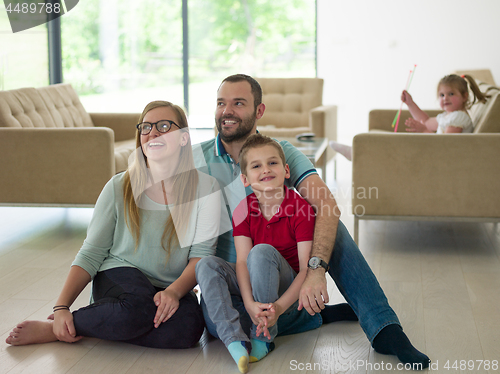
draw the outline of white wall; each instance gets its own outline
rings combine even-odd
[[[417,65],[409,91],[421,109],[439,109],[436,97],[436,87],[440,78],[458,69],[490,68],[496,83],[500,85],[500,0],[492,0],[318,0],[318,76],[325,79],[324,104],[338,104],[339,140],[349,143],[355,134],[367,131],[369,110],[376,108],[399,108],[401,91],[405,88],[410,69]]]

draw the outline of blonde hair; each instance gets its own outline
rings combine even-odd
[[[181,147],[178,164],[175,168],[172,179],[174,203],[173,209],[181,209],[187,214],[173,214],[172,210],[167,220],[160,244],[167,254],[167,263],[170,256],[172,246],[179,245],[179,237],[185,234],[197,191],[198,181],[198,174],[194,164],[190,136],[186,145]],[[125,173],[123,189],[124,195],[124,209],[126,223],[135,240],[136,250],[139,244],[141,220],[139,209],[140,200],[144,194],[145,187],[150,178],[147,168],[148,162],[142,150],[140,131],[136,132],[136,151],[134,160]],[[172,109],[176,114],[179,131],[188,132],[187,118],[182,108],[167,101],[153,101],[146,106],[139,118],[139,123],[142,123],[145,116],[148,112],[156,108],[163,107]],[[140,192],[134,197],[134,191]]]
[[[243,145],[240,151],[239,156],[239,161],[242,174],[246,175],[246,171],[248,163],[247,160],[247,154],[250,149],[258,148],[264,146],[269,145],[275,148],[278,152],[280,158],[284,167],[286,164],[286,160],[283,149],[279,143],[273,139],[267,136],[257,133],[249,136]]]
[[[473,77],[469,75],[465,75],[459,76],[455,74],[451,74],[444,77],[440,80],[437,89],[437,93],[439,96],[439,90],[442,84],[457,89],[462,96],[467,97],[465,104],[463,109],[469,109],[477,101],[484,103],[489,96],[482,93],[479,88]],[[469,94],[469,87],[473,94],[475,99],[471,102]]]

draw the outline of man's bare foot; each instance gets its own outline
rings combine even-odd
[[[23,345],[52,342],[58,340],[54,334],[52,325],[53,321],[47,320],[49,321],[24,321],[18,324],[9,335],[6,340],[6,343],[12,345]]]

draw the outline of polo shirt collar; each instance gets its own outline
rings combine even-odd
[[[220,133],[218,133],[215,139],[215,146],[214,148],[216,157],[217,156],[221,156],[226,155],[228,154],[224,147],[220,137]]]
[[[215,146],[214,148],[215,156],[219,156],[228,155],[227,151],[225,149],[220,137],[220,133],[218,133],[214,141],[215,141]],[[257,133],[260,133],[258,132],[260,131],[256,130]]]
[[[290,209],[282,209],[282,207],[290,205],[294,195],[290,195],[296,193],[285,186],[283,186],[285,190],[285,196],[283,200],[277,213],[273,216],[269,222],[291,215],[291,214]],[[260,208],[259,204],[249,204],[249,213],[256,213],[257,215],[262,214]],[[255,194],[249,196],[254,200],[258,200]],[[290,214],[287,214],[287,211],[290,212]]]

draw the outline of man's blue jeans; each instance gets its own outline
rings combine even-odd
[[[330,267],[329,272],[341,293],[357,315],[361,326],[370,342],[387,325],[400,323],[394,311],[389,305],[386,297],[375,276],[344,225],[339,221],[334,249],[329,263]],[[245,309],[238,286],[234,269],[234,265],[214,256],[202,258],[197,264],[196,269],[197,278],[202,294],[202,308],[208,330],[213,336],[218,337],[227,345],[236,340],[249,341],[248,337],[252,322]],[[297,333],[307,331],[321,326],[322,319],[319,313],[311,317],[304,309],[300,311],[295,310],[282,315],[278,321],[278,336]]]

